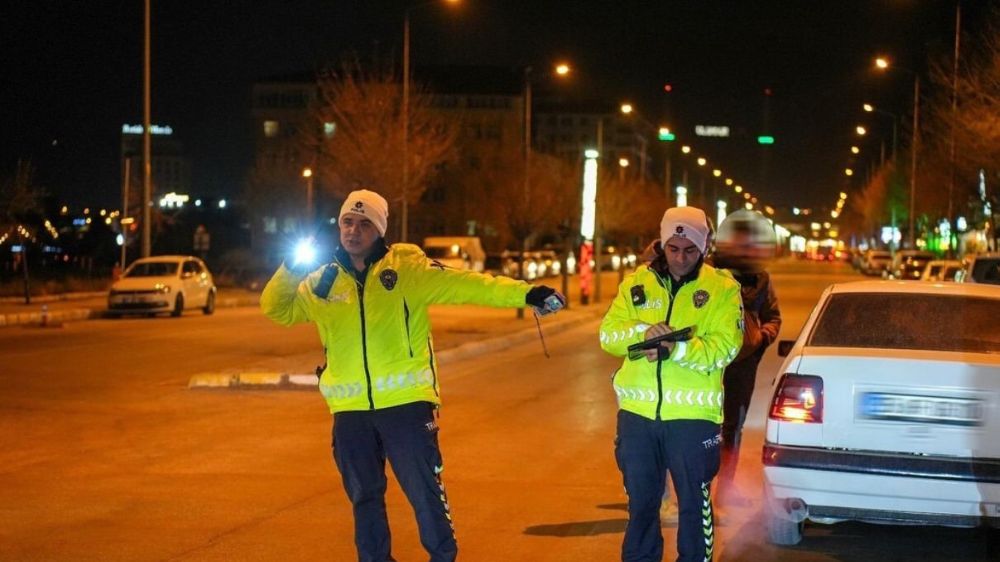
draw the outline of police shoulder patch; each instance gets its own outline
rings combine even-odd
[[[642,305],[646,303],[646,297],[643,285],[636,285],[631,287],[631,298],[633,306],[638,306]]]
[[[395,286],[398,280],[398,276],[397,272],[392,269],[386,269],[381,272],[379,276],[380,280],[382,284],[387,290],[391,291]]]
[[[709,300],[710,296],[708,292],[702,289],[699,289],[694,293],[693,298],[693,303],[696,308],[702,308]]]

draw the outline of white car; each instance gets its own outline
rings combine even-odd
[[[215,307],[216,290],[211,273],[198,257],[165,255],[139,259],[132,263],[120,278],[111,287],[108,298],[108,308],[111,315],[130,314],[153,314],[168,311],[173,316],[180,316],[186,308],[200,308],[205,315],[213,314]]]
[[[824,292],[796,341],[779,342],[779,354],[787,356],[775,381],[766,427],[763,455],[766,513],[771,543],[787,545],[800,542],[805,521],[828,524],[848,520],[885,523],[957,526],[1000,526],[1000,286],[908,281],[865,281],[831,286]]]

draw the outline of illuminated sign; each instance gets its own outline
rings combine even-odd
[[[597,182],[598,170],[597,151],[589,150],[585,152],[586,158],[584,165],[583,183],[582,192],[582,211],[580,232],[585,241],[593,240],[594,236],[596,219],[596,200],[598,187]]]
[[[153,135],[162,135],[167,136],[173,133],[172,127],[166,126],[154,125],[150,125],[150,133]],[[143,134],[143,125],[134,125],[124,124],[122,127],[122,134],[128,134],[139,135]]]
[[[697,136],[706,137],[718,137],[722,138],[729,137],[730,131],[728,126],[720,126],[698,125],[695,128],[695,132]]]
[[[189,195],[178,194],[174,192],[170,192],[160,199],[159,203],[160,207],[171,208],[179,208],[181,207],[190,200]]]
[[[758,144],[765,145],[770,145],[774,144],[775,140],[773,136],[767,135],[762,135],[757,137]]]

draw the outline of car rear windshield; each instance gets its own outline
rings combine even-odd
[[[128,277],[148,277],[171,276],[176,274],[178,267],[178,263],[174,262],[144,262],[142,263],[137,263],[130,267],[125,276]]]
[[[425,253],[429,258],[436,259],[459,257],[460,251],[455,246],[450,247],[438,247],[429,247],[425,249]]]
[[[808,345],[817,346],[969,352],[976,353],[1000,353],[1000,330],[996,327],[1000,314],[1000,299],[953,295],[862,293],[833,294],[824,308],[810,337]]]
[[[974,264],[971,276],[977,283],[996,284],[1000,285],[1000,257],[997,258],[977,259]]]

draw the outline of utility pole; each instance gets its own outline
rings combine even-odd
[[[142,256],[148,258],[151,254],[151,221],[152,187],[151,138],[151,36],[151,0],[145,0],[144,35],[144,56],[143,119],[143,200],[142,223]]]

